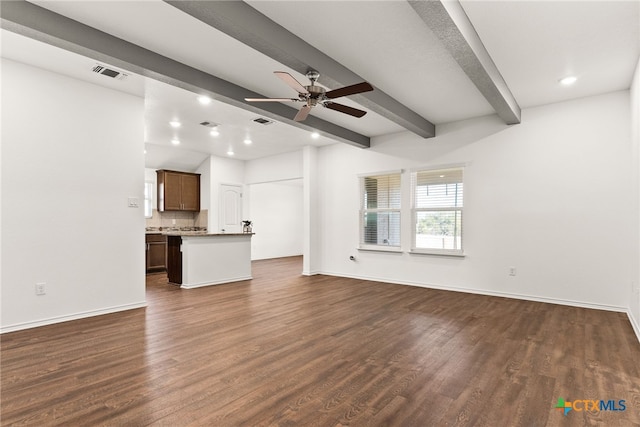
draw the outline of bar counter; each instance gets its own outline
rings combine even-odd
[[[180,285],[184,289],[188,289],[234,282],[252,279],[251,270],[251,238],[254,233],[214,233],[192,232],[167,232],[167,271],[169,282]]]

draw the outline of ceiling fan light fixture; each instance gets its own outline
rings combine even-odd
[[[305,120],[309,114],[312,108],[318,105],[355,117],[361,117],[365,115],[366,111],[333,102],[332,99],[368,92],[374,90],[373,86],[367,82],[363,82],[332,90],[326,91],[324,87],[318,86],[315,84],[320,75],[316,70],[310,70],[306,73],[306,77],[310,80],[310,85],[304,86],[288,73],[279,70],[273,73],[291,88],[297,92],[298,98],[243,98],[248,102],[300,102],[305,103],[299,110],[293,120],[297,122],[301,122]]]

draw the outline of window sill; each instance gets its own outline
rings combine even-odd
[[[466,254],[462,253],[463,252],[445,251],[426,250],[422,249],[413,249],[407,253],[414,255],[424,255],[453,257],[462,258],[466,257]]]
[[[401,248],[397,247],[386,247],[382,246],[380,247],[358,247],[357,250],[360,251],[381,252],[398,253],[402,253],[402,252]]]

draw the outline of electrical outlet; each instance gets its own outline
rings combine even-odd
[[[516,267],[509,267],[509,276],[516,276]]]
[[[46,288],[45,290],[46,283],[36,283],[35,288],[35,294],[38,295],[45,295],[46,293]]]

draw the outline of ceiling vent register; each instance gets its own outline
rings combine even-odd
[[[95,73],[107,76],[116,79],[121,80],[128,76],[126,74],[119,71],[108,68],[102,65],[99,64],[94,67],[93,67],[92,71]]]
[[[214,122],[206,121],[204,121],[200,123],[200,125],[211,128],[215,128],[220,125]]]
[[[260,124],[264,125],[268,125],[274,123],[274,121],[269,120],[265,118],[259,117],[253,120],[253,121]]]

